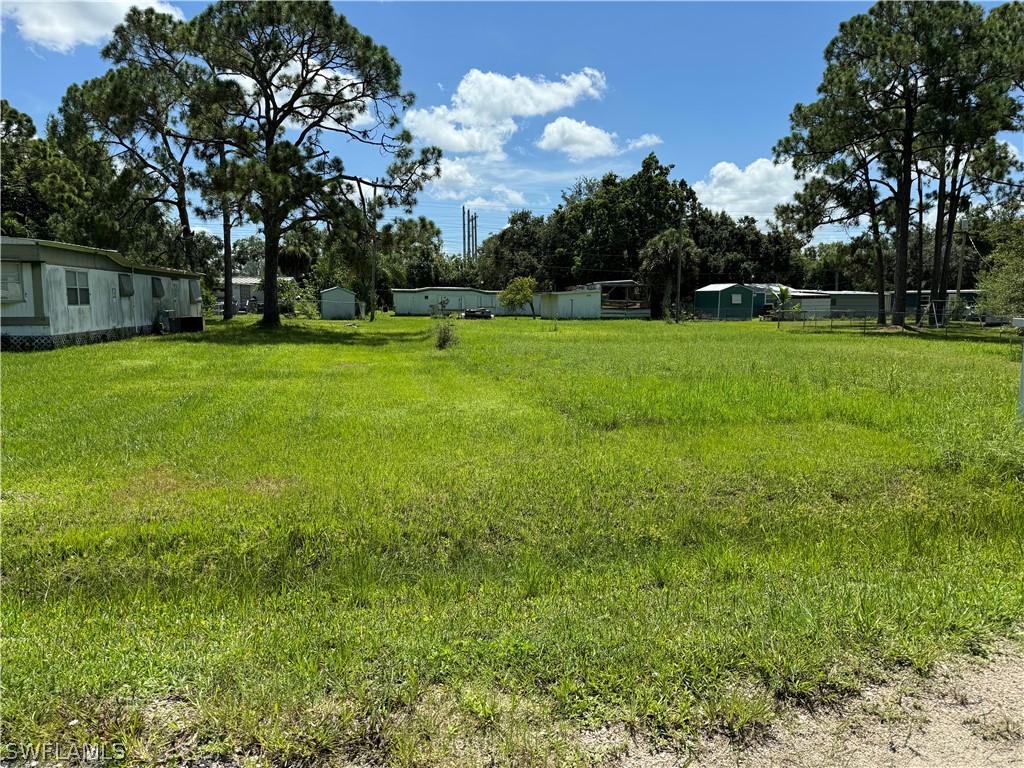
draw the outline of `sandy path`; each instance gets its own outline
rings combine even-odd
[[[1006,648],[987,662],[958,661],[941,668],[929,680],[907,674],[865,691],[863,695],[847,703],[842,710],[813,713],[796,712],[771,727],[766,737],[741,750],[723,737],[714,737],[700,744],[695,755],[682,755],[656,750],[648,740],[631,738],[620,728],[585,735],[584,740],[618,752],[602,764],[606,768],[666,768],[671,765],[698,768],[817,768],[821,766],[859,768],[988,768],[992,766],[1024,766],[1024,649]]]

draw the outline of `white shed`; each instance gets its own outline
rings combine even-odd
[[[357,315],[357,301],[355,293],[343,287],[336,286],[320,291],[320,314],[323,319],[354,319]]]
[[[2,326],[0,345],[4,349],[51,349],[65,346],[117,339],[152,332],[156,322],[162,318],[173,318],[173,327],[200,330],[203,325],[199,274],[190,272],[135,264],[113,251],[43,240],[2,237],[0,241],[0,319]]]
[[[540,294],[540,303],[539,312],[542,318],[549,319],[598,319],[602,317],[602,294],[600,289],[556,292],[548,292]]]

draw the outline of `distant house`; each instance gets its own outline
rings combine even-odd
[[[337,286],[320,291],[320,314],[323,319],[354,319],[357,315],[357,301],[355,293],[347,289]]]
[[[261,287],[264,278],[255,276],[232,276],[232,291],[236,307],[240,310],[246,310],[252,299],[262,308],[264,302],[264,293]],[[224,281],[221,279],[215,292],[216,298],[224,300]],[[295,283],[295,278],[287,276],[279,276],[278,281]]]
[[[464,287],[426,287],[413,289],[392,289],[395,315],[429,315],[433,313],[432,307],[441,307],[443,303],[445,312],[458,314],[468,309],[487,308],[495,315],[531,315],[529,304],[519,308],[514,312],[506,310],[497,299],[498,292]],[[539,294],[535,294],[534,301],[535,310],[539,309]]]
[[[878,310],[878,293],[870,291],[830,291],[832,317],[876,317]],[[889,300],[887,295],[885,304],[888,308]]]
[[[48,349],[123,338],[152,332],[157,322],[174,320],[175,329],[202,329],[202,300],[198,273],[135,264],[114,251],[37,239],[1,237],[0,246],[0,348],[18,350]]]

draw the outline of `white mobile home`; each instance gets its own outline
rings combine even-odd
[[[357,315],[357,301],[355,293],[347,289],[337,286],[320,291],[320,314],[322,319],[354,319]]]
[[[122,338],[152,332],[156,323],[162,319],[173,322],[173,328],[200,330],[202,326],[202,301],[198,273],[133,264],[115,251],[35,239],[2,237],[0,241],[0,348],[21,350],[46,349]]]
[[[515,312],[507,311],[498,301],[497,296],[499,292],[462,287],[428,287],[413,289],[392,289],[395,315],[430,315],[434,313],[433,307],[439,308],[444,303],[444,312],[458,314],[468,309],[487,308],[495,315],[531,315],[531,310],[528,304],[518,308]],[[540,305],[539,294],[534,294],[534,309],[539,310]]]
[[[800,289],[792,289],[789,301],[784,309],[788,309],[795,306],[800,306],[799,317],[809,319],[830,317],[832,312],[831,297],[830,293]]]

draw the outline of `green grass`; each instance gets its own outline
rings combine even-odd
[[[395,765],[562,764],[590,760],[573,730],[613,721],[680,743],[711,727],[741,738],[757,732],[785,705],[813,705],[849,694],[896,664],[923,670],[948,653],[982,653],[995,638],[1015,633],[1024,619],[1024,436],[1015,418],[1021,342],[989,332],[885,335],[750,323],[559,322],[512,319],[457,323],[459,345],[438,351],[426,319],[384,317],[373,325],[294,321],[270,333],[241,318],[194,336],[161,337],[3,358],[2,742],[124,742],[136,763],[213,752],[273,763],[318,763],[328,754]]]

